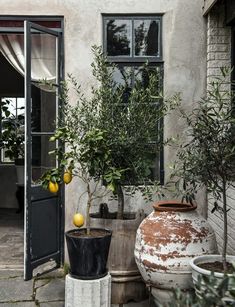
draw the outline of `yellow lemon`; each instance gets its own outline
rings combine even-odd
[[[52,193],[57,193],[59,189],[59,186],[57,182],[53,183],[55,182],[50,181],[48,187],[49,191]]]
[[[63,176],[63,180],[65,184],[69,184],[72,180],[72,173],[68,171],[66,172],[65,172]]]
[[[76,213],[75,215],[74,213],[73,220],[73,224],[78,227],[82,227],[84,224],[84,216],[82,214],[78,213]]]

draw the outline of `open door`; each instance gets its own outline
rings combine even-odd
[[[24,279],[28,280],[32,278],[34,269],[46,263],[49,263],[47,267],[51,270],[60,266],[63,261],[64,237],[64,211],[62,197],[61,193],[53,194],[43,189],[39,183],[40,176],[48,169],[54,168],[57,164],[55,157],[48,154],[49,151],[55,149],[56,143],[48,141],[54,132],[58,118],[59,94],[59,85],[62,78],[61,57],[61,33],[38,25],[28,21],[24,21],[25,61],[25,94],[26,104],[25,137],[25,197],[24,268]]]

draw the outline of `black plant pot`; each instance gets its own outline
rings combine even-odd
[[[70,273],[73,277],[86,280],[93,279],[97,279],[103,277],[107,274],[107,267],[106,267],[108,256],[112,233],[111,230],[96,228],[91,228],[91,236],[86,236],[86,228],[80,229],[75,229],[65,232],[70,264]],[[98,233],[101,232],[101,234]]]

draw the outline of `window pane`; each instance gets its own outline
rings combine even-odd
[[[25,107],[24,98],[9,97],[7,98],[5,97],[1,99],[1,140],[3,147],[1,154],[1,162],[13,162],[14,158],[18,158],[22,156],[24,151],[24,117]]]
[[[49,152],[55,150],[55,146],[56,146],[55,142],[50,142],[49,140],[50,136],[44,135],[42,136],[33,136],[32,139],[32,182],[35,182],[40,179],[40,178],[47,170],[55,167],[56,165],[56,159],[54,155],[49,155]]]
[[[129,20],[116,19],[111,19],[106,21],[107,46],[107,55],[110,56],[130,56],[131,54],[131,21]]]
[[[134,21],[135,43],[135,56],[159,56],[159,48],[158,44],[159,32],[159,25],[158,21],[154,20],[136,20]]]
[[[57,50],[57,37],[49,34],[41,33],[31,35],[31,77],[32,81],[39,82],[38,86],[45,89],[49,91],[53,90],[52,84],[56,84],[57,66],[56,60]]]
[[[25,99],[23,98],[17,98],[17,115],[24,115],[25,111]]]
[[[31,115],[32,117],[31,124],[32,124],[31,128],[33,132],[52,132],[55,130],[56,120],[56,113],[57,97],[55,92],[48,92],[38,88],[34,86],[32,86],[32,111]]]
[[[9,117],[11,118],[15,118],[16,116],[16,98],[2,98],[2,102],[6,104],[5,105],[10,113]],[[2,112],[2,116],[4,119],[5,115],[4,112]]]
[[[118,84],[125,85],[128,87],[132,86],[131,85],[132,74],[132,70],[130,66],[119,66],[114,68],[113,77],[114,79]]]
[[[156,89],[156,91],[160,91],[160,90],[162,86],[162,79],[161,68],[158,66],[152,66],[147,68],[147,69],[142,67],[142,66],[139,67],[135,66],[134,69],[134,81],[138,81],[141,82],[144,87],[148,86],[150,78],[151,75],[156,77],[155,83]]]

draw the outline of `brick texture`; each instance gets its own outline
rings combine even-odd
[[[223,2],[222,4],[215,6],[208,16],[207,31],[207,84],[212,81],[215,77],[220,76],[220,67],[224,66],[231,67],[231,28],[225,25],[225,20]],[[235,190],[231,188],[228,192],[228,208],[230,209],[228,213],[228,253],[235,255],[235,235],[234,237],[235,229]],[[211,225],[215,230],[219,251],[221,251],[223,244],[223,221],[222,214],[217,211],[213,213],[210,213],[214,207],[214,203],[213,199],[210,199],[210,195],[208,195],[209,200],[208,203],[208,220]],[[224,86],[225,88],[229,85],[225,84]]]

